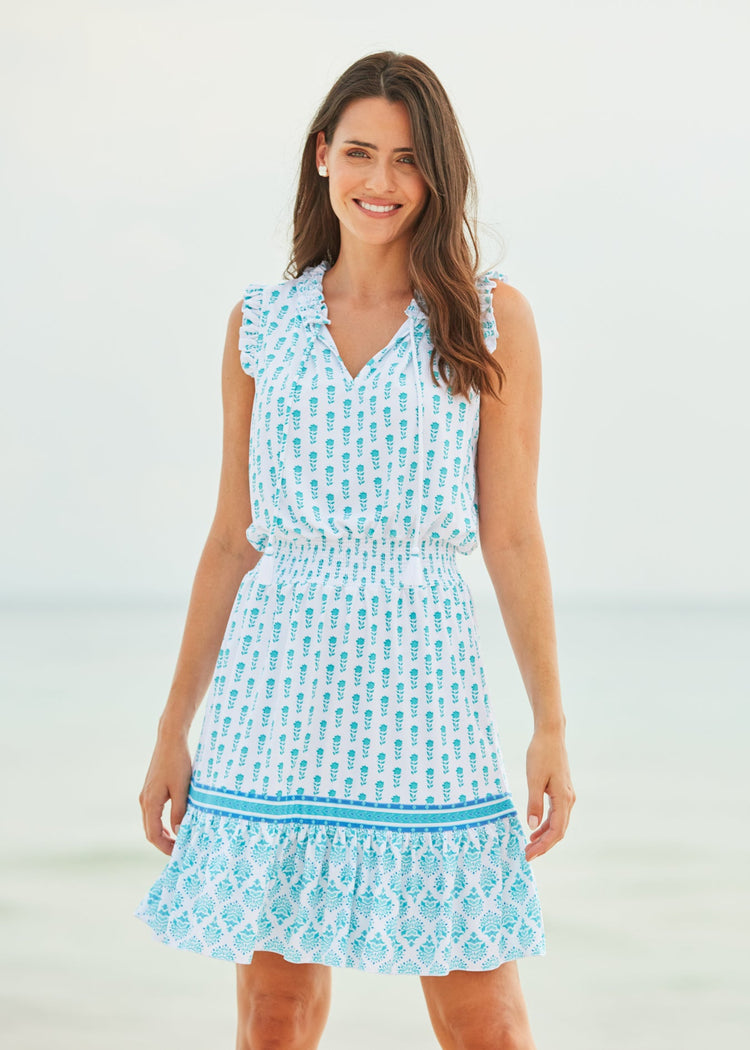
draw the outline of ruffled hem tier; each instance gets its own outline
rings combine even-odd
[[[169,861],[133,914],[148,925],[159,942],[207,956],[247,964],[256,950],[274,951],[293,962],[311,962],[384,974],[444,975],[453,970],[488,970],[514,958],[547,954],[542,914],[533,874],[523,851],[527,840],[515,811],[488,823],[456,829],[404,830],[303,821],[276,822],[207,812],[189,803]]]

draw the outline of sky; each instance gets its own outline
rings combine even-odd
[[[215,2],[48,3],[32,0],[0,15],[0,186],[2,205],[0,342],[3,368],[0,463],[5,504],[0,541],[0,597],[9,601],[182,599],[188,592],[215,509],[221,453],[220,364],[229,313],[249,283],[280,281],[287,259],[298,163],[308,123],[334,80],[355,59],[382,48],[415,54],[440,77],[459,116],[477,178],[484,265],[499,267],[532,304],[542,349],[543,391],[539,508],[555,594],[561,599],[744,602],[750,595],[747,392],[750,374],[747,310],[750,160],[746,47],[750,17],[745,3],[643,2],[403,4],[385,0],[365,11],[335,0],[322,5]]]

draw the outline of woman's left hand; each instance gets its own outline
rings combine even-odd
[[[528,821],[533,828],[529,836],[530,841],[525,850],[527,860],[531,860],[545,853],[565,835],[576,796],[572,783],[564,737],[564,729],[536,729],[533,735],[526,755],[526,767],[529,792]],[[547,819],[542,823],[545,792],[549,797],[549,807]],[[531,817],[536,817],[538,826],[534,826]]]

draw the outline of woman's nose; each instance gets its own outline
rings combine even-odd
[[[389,163],[386,161],[373,165],[369,170],[366,182],[366,188],[374,193],[394,188],[395,182],[393,172]]]

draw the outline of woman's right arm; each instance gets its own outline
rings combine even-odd
[[[216,510],[193,582],[180,651],[166,703],[158,723],[156,744],[139,798],[147,840],[169,856],[174,846],[174,833],[163,821],[163,811],[167,801],[171,801],[170,823],[175,829],[184,817],[192,768],[188,739],[189,728],[210,684],[224,633],[242,577],[257,564],[261,554],[248,543],[245,533],[252,519],[248,461],[250,428],[255,386],[253,378],[241,368],[239,342],[243,300],[233,308],[229,318],[222,367],[223,443],[222,462]]]

